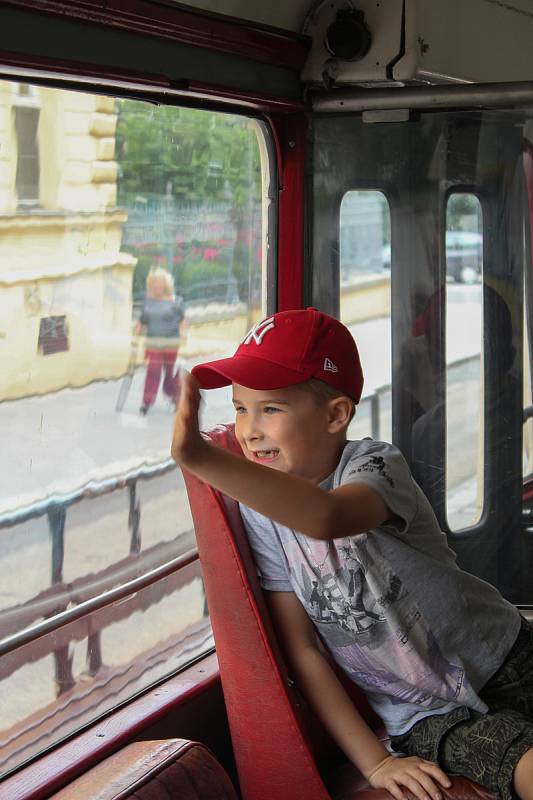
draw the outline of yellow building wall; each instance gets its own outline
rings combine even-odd
[[[390,276],[375,275],[363,277],[341,288],[340,301],[340,318],[346,325],[391,315]]]
[[[131,312],[131,263],[118,264],[92,272],[84,271],[73,275],[1,286],[0,297],[0,364],[0,400],[13,399],[29,395],[46,393],[65,387],[83,386],[96,379],[117,378],[126,371],[130,348]],[[40,318],[65,315],[68,334],[68,351],[46,355],[38,349]]]
[[[132,296],[131,289],[135,258],[121,251],[122,230],[128,214],[116,208],[117,165],[115,159],[115,136],[117,117],[114,100],[110,98],[35,86],[30,102],[40,109],[37,133],[40,171],[38,205],[19,207],[16,191],[17,148],[14,107],[20,100],[16,94],[17,84],[1,81],[0,87],[0,267],[0,400],[50,392],[69,386],[82,386],[92,381],[121,376],[125,372],[130,354]],[[41,318],[65,315],[68,332],[68,351],[44,355],[38,346]]]

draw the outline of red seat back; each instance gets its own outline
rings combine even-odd
[[[247,800],[294,800],[296,786],[305,787],[305,800],[329,800],[330,796],[317,769],[310,741],[310,714],[293,687],[271,625],[237,504],[184,471],[195,527],[207,598],[215,639],[234,750],[243,796]],[[232,426],[219,426],[207,435],[212,442],[242,455]]]

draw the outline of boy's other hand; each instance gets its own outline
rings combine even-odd
[[[438,788],[437,783],[446,788],[451,787],[451,782],[447,775],[434,763],[417,757],[400,757],[388,756],[368,777],[369,784],[374,788],[385,788],[397,800],[407,800],[412,796],[421,800],[441,800],[442,794]]]
[[[198,382],[190,373],[183,371],[180,384],[181,389],[175,417],[171,450],[171,454],[176,463],[185,467],[193,465],[208,446],[201,435],[199,428],[199,410],[201,399],[200,388]]]

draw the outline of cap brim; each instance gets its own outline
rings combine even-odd
[[[284,366],[265,360],[242,355],[205,363],[193,367],[192,373],[202,388],[207,389],[219,388],[234,383],[253,389],[262,390],[275,389],[304,382],[312,377],[306,373],[289,369]]]

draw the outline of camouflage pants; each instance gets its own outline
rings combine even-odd
[[[443,715],[430,716],[417,723],[405,734],[391,738],[392,747],[396,751],[437,762],[447,774],[464,776],[482,785],[504,800],[513,800],[516,796],[512,788],[512,777],[515,766],[527,750],[533,747],[533,628],[524,619],[517,639],[503,665],[479,692],[479,696],[488,705],[489,713],[481,714],[463,706]]]

